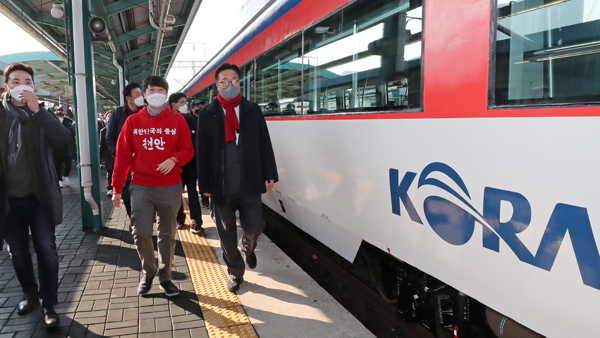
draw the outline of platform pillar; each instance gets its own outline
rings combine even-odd
[[[80,181],[80,200],[82,220],[82,230],[96,232],[102,230],[102,220],[100,178],[100,165],[98,141],[97,114],[96,87],[95,79],[94,56],[88,21],[90,17],[90,5],[89,0],[73,0],[67,6],[71,30],[71,37],[74,83],[73,89],[76,114],[78,157],[78,166]]]

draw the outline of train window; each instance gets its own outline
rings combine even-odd
[[[300,102],[301,92],[301,78],[302,64],[299,58],[302,54],[302,35],[298,34],[285,42],[264,54],[256,60],[256,65],[252,72],[248,71],[246,77],[255,77],[254,82],[253,80],[255,92],[249,93],[256,97],[254,101],[260,105],[265,115],[273,116],[282,115],[293,115],[302,113],[302,106]],[[252,62],[247,64],[253,66]]]
[[[309,28],[304,33],[305,48],[304,55],[295,62],[304,64],[303,93],[302,107],[305,113],[312,114],[359,111],[412,108],[421,108],[421,70],[423,13],[421,1],[407,0],[384,1],[360,0]]]
[[[598,102],[600,93],[600,0],[497,0],[497,25],[495,49],[495,87],[490,96],[491,105],[512,105]]]

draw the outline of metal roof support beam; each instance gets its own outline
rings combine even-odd
[[[143,62],[136,63],[134,66],[133,63],[129,65],[130,67],[128,68],[130,72],[135,72],[137,68],[137,70],[141,69],[140,67],[144,66],[144,68],[148,64],[153,62],[153,56],[149,56],[142,59],[141,59],[135,61],[143,60]],[[161,55],[159,60],[162,59],[174,56],[173,52],[168,52],[166,53]]]
[[[198,10],[203,0],[196,0],[198,1],[193,1],[191,9],[188,11],[184,11],[189,14],[186,18],[186,24],[182,31],[174,53],[176,57],[184,41],[191,26],[193,18],[195,17]],[[175,58],[173,58],[170,63],[165,73],[165,77],[167,73],[168,74],[173,64]]]
[[[106,6],[106,13],[107,17],[109,17],[117,14],[124,11],[143,5],[147,3],[147,0],[128,0],[126,1],[116,1]]]
[[[125,43],[131,40],[136,39],[141,36],[152,33],[156,30],[150,25],[148,25],[143,27],[124,33],[120,35],[116,38],[116,44],[120,44]],[[178,18],[172,27],[182,26],[186,24],[186,19],[182,18]]]
[[[95,54],[98,54],[104,56],[109,59],[112,60],[112,52],[109,51],[99,47],[93,47],[93,50]],[[112,62],[111,63],[112,65]]]
[[[55,74],[58,72],[54,69],[50,69],[52,70],[37,71],[36,69],[35,73],[35,77],[36,76],[51,74]]]
[[[154,56],[154,60],[152,70],[153,74],[159,75],[158,69],[158,63],[160,56],[161,51],[164,38],[165,31],[172,30],[172,27],[167,27],[166,20],[171,4],[171,0],[163,0],[160,15],[159,23],[159,27],[155,27],[158,31],[157,30],[156,46]],[[153,14],[152,7],[150,7],[150,21],[153,26],[155,26],[153,21],[154,19]],[[153,0],[149,0],[150,4]]]
[[[66,71],[62,68],[58,66],[52,62],[50,61],[46,61],[47,65],[48,64],[54,68],[58,71],[64,74],[64,75],[68,75],[68,72]]]
[[[99,63],[101,63],[104,67],[108,66],[110,67],[106,69],[109,70],[114,71],[115,73],[117,72],[115,68],[114,70],[114,66],[112,63],[105,59],[101,57],[96,57],[98,58],[95,58],[96,63],[96,67],[100,67]]]
[[[144,64],[148,62],[152,62],[153,58],[153,56],[149,55],[150,56],[146,56],[134,61],[127,63],[126,62],[126,67],[130,70],[140,65]]]
[[[46,83],[60,81],[66,81],[69,79],[65,76],[61,77],[55,77],[42,80],[42,81]]]
[[[124,54],[124,57],[127,61],[127,59],[131,59],[144,54],[152,51],[155,50],[155,45],[150,44],[132,51]],[[170,40],[165,40],[162,45],[163,49],[177,45],[179,43],[178,39],[168,39]]]
[[[131,77],[132,81],[134,82],[138,82],[133,80],[137,80],[139,81],[151,74],[148,68],[148,71],[144,72],[141,71],[141,68],[139,71],[135,71],[135,74],[137,74]],[[165,71],[168,65],[168,63],[160,63],[160,61],[157,70],[160,71]],[[163,76],[165,75],[160,75]]]
[[[65,28],[65,24],[64,20],[60,19],[54,19],[56,18],[46,16],[42,14],[37,14],[36,16],[32,18],[33,20],[39,24],[41,24],[54,27]]]

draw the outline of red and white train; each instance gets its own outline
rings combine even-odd
[[[242,94],[264,107],[281,178],[273,191],[263,196],[263,203],[352,263],[363,241],[392,256],[401,272],[405,263],[528,328],[547,337],[600,337],[600,329],[595,321],[600,305],[600,174],[600,14],[600,0],[284,0],[274,1],[218,54],[183,90],[189,97],[211,100],[216,94],[213,71],[224,61],[242,66]],[[502,337],[507,320],[501,318],[496,324],[488,317],[493,332]],[[445,323],[438,308],[439,326],[452,331],[457,323]]]

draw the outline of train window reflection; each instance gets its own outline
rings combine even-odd
[[[294,115],[302,113],[301,92],[301,77],[302,65],[299,57],[302,52],[302,35],[299,34],[291,38],[281,45],[269,51],[256,60],[256,77],[254,81],[256,90],[255,100],[261,107],[265,115]]]
[[[252,82],[255,86],[256,93],[251,93],[262,108],[265,115],[315,114],[360,111],[375,111],[420,108],[422,100],[421,89],[421,34],[423,25],[421,0],[360,0],[316,24],[256,59],[256,71]]]
[[[497,0],[497,28],[495,70],[495,87],[492,100],[494,105],[508,105],[597,102],[600,98],[600,26],[600,0],[523,0],[519,1]]]
[[[416,108],[421,107],[421,55],[422,7],[420,1],[397,0],[399,1],[359,1],[305,31],[305,53],[302,59],[304,65],[303,100],[308,108],[304,113],[310,114],[391,109]]]

